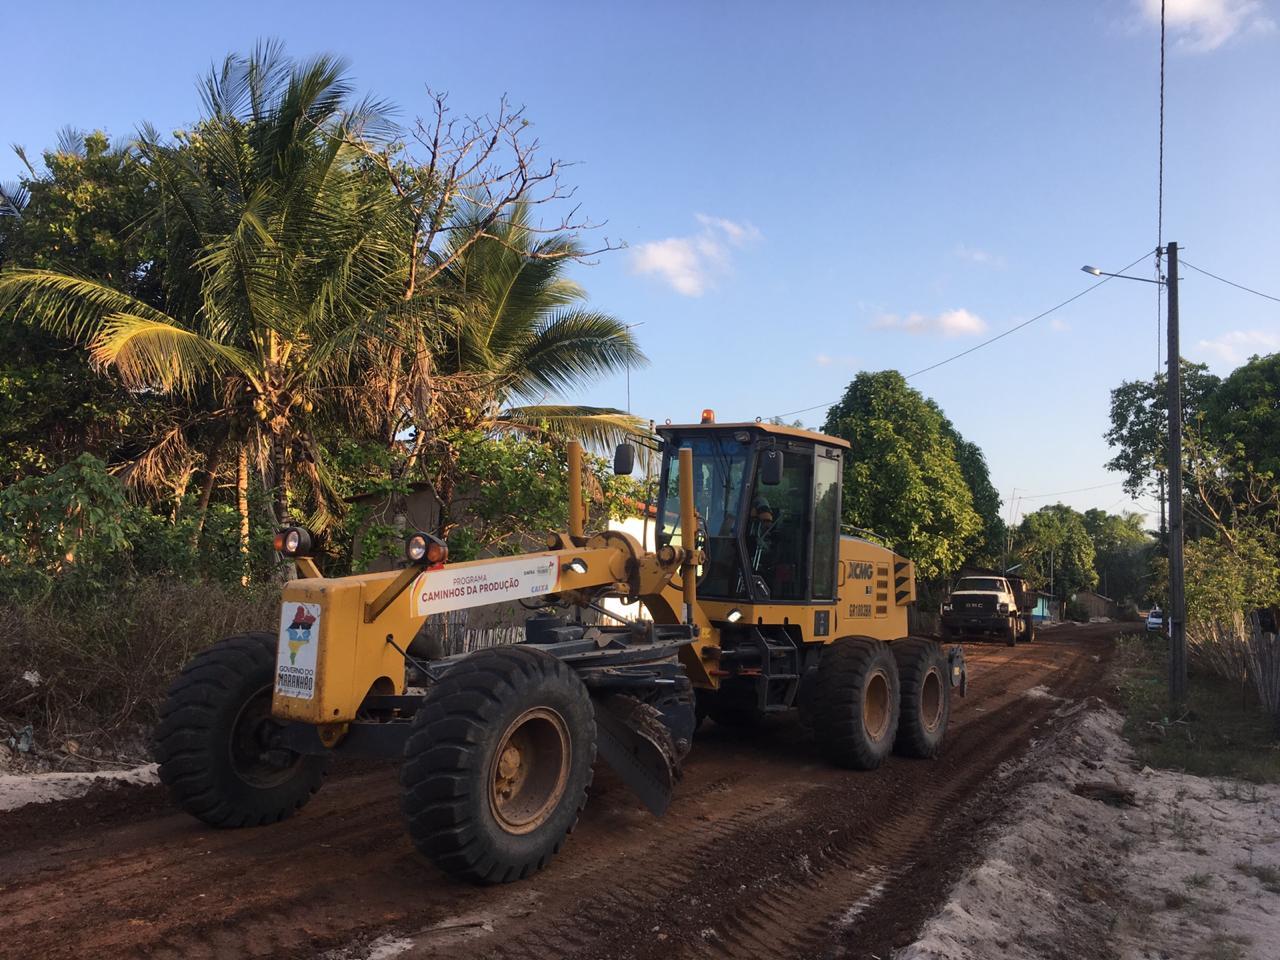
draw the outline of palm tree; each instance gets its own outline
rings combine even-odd
[[[408,311],[408,325],[397,325],[401,338],[420,337],[416,350],[405,350],[427,376],[426,385],[405,370],[402,393],[411,410],[403,422],[411,425],[411,461],[430,451],[436,453],[430,473],[446,517],[455,482],[448,438],[457,431],[519,432],[558,442],[577,438],[600,450],[641,429],[641,420],[619,410],[565,402],[562,395],[615,372],[648,363],[627,326],[617,318],[586,306],[587,293],[564,272],[584,255],[578,239],[566,234],[543,234],[530,224],[530,205],[518,203],[474,239],[484,211],[466,207],[456,213],[446,234],[452,239],[430,255],[443,269],[420,299],[430,301],[430,311]],[[422,338],[421,313],[430,312],[436,319],[433,340]],[[412,401],[426,396],[426,402],[414,407]]]
[[[157,309],[105,284],[52,271],[18,270],[0,275],[0,303],[56,332],[86,344],[94,363],[117,374],[128,388],[201,398],[205,422],[215,420],[213,465],[223,442],[238,448],[241,511],[246,510],[247,461],[253,461],[273,488],[277,523],[289,515],[289,480],[295,469],[312,480],[312,522],[323,527],[333,507],[314,427],[328,403],[328,393],[351,370],[346,352],[364,321],[398,301],[407,277],[407,220],[401,203],[361,164],[365,153],[353,142],[367,134],[380,115],[376,103],[353,104],[344,62],[323,55],[298,65],[285,58],[279,45],[267,43],[248,57],[229,56],[204,82],[205,118],[175,143],[163,142],[153,129],[144,129],[137,146],[157,185],[168,250],[165,309]]]
[[[435,360],[436,376],[482,392],[481,402],[461,417],[460,426],[540,430],[553,436],[577,437],[601,446],[634,429],[638,421],[618,410],[562,403],[559,395],[626,368],[648,362],[622,320],[585,306],[587,295],[580,285],[565,276],[566,268],[583,255],[577,238],[562,234],[543,236],[530,225],[530,206],[519,203],[455,259],[451,243],[436,255],[448,263],[438,283],[447,314]],[[449,236],[468,237],[477,211],[461,210]]]

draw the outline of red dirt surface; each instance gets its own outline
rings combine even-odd
[[[340,768],[301,815],[267,829],[215,831],[163,805],[160,788],[115,790],[0,815],[0,958],[143,957],[155,958],[364,957],[377,937],[386,956],[618,958],[885,956],[911,938],[976,851],[980,826],[997,816],[1011,785],[999,770],[1042,732],[1060,701],[1026,692],[1040,686],[1055,697],[1074,699],[1097,693],[1118,624],[1050,629],[1029,647],[968,645],[969,697],[955,700],[945,755],[934,762],[894,758],[875,773],[850,773],[828,767],[791,717],[746,734],[706,724],[695,745],[668,816],[656,820],[602,767],[580,825],[551,867],[524,883],[482,889],[446,879],[412,850],[401,822],[395,767],[351,764]]]

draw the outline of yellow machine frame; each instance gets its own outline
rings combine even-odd
[[[746,603],[698,598],[696,570],[703,558],[699,551],[667,546],[650,553],[630,535],[616,531],[585,534],[582,488],[583,450],[576,442],[569,445],[570,518],[568,532],[550,535],[548,550],[509,558],[485,559],[447,565],[452,576],[483,575],[497,565],[521,560],[534,568],[555,565],[554,593],[567,602],[586,602],[603,591],[640,600],[657,623],[688,623],[697,627],[693,641],[680,651],[680,660],[695,687],[714,690],[720,682],[721,630],[731,619],[745,624],[782,625],[797,632],[800,643],[829,643],[842,636],[860,635],[890,642],[907,634],[907,606],[916,599],[912,562],[867,539],[840,537],[838,595],[834,603]],[[395,571],[326,578],[308,557],[297,560],[301,577],[284,587],[282,633],[291,608],[315,609],[315,664],[309,697],[274,692],[272,714],[278,718],[314,725],[326,746],[338,743],[369,695],[399,695],[405,691],[405,654],[430,610],[423,611],[415,598],[432,572],[417,565]],[[679,450],[682,529],[697,529],[692,486],[692,451]],[[806,441],[848,447],[843,440],[770,425],[754,424],[740,426],[800,437]],[[811,626],[822,610],[830,616],[826,635],[814,636]],[[683,580],[678,587],[671,582],[679,573]]]

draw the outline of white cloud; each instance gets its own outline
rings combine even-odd
[[[679,294],[692,297],[701,296],[713,283],[715,278],[731,269],[732,250],[760,241],[762,234],[754,225],[699,213],[694,216],[702,229],[698,233],[642,243],[632,248],[630,258],[631,272],[641,275],[657,275]]]
[[[905,316],[894,314],[881,314],[873,323],[874,328],[901,329],[914,335],[933,334],[950,338],[980,334],[987,329],[987,324],[980,317],[965,309],[952,309],[931,317],[918,313],[912,313]]]
[[[1200,352],[1206,353],[1234,366],[1242,363],[1254,354],[1265,354],[1280,350],[1280,334],[1259,330],[1238,330],[1226,333],[1212,340],[1201,339],[1196,346]]]
[[[963,244],[958,244],[954,251],[954,255],[959,258],[975,264],[997,268],[1002,268],[1007,264],[1004,257],[979,248],[969,247]]]
[[[1213,51],[1238,34],[1245,33],[1271,32],[1276,29],[1276,22],[1266,14],[1265,7],[1261,0],[1166,0],[1165,11],[1167,28],[1174,38],[1177,46],[1195,52]],[[1160,20],[1161,0],[1139,0],[1144,17],[1149,21],[1158,24]]]
[[[1051,329],[1055,332],[1069,332],[1071,329],[1071,325],[1067,322],[1057,317],[1053,317],[1050,322]]]

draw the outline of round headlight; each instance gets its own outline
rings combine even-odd
[[[448,554],[447,545],[439,539],[426,533],[418,532],[409,537],[406,541],[405,551],[407,559],[413,564],[425,563],[431,566],[437,566],[446,562]]]
[[[273,546],[276,551],[287,557],[292,558],[309,555],[312,549],[313,539],[311,535],[305,528],[297,527],[288,527],[277,532],[273,539]]]

